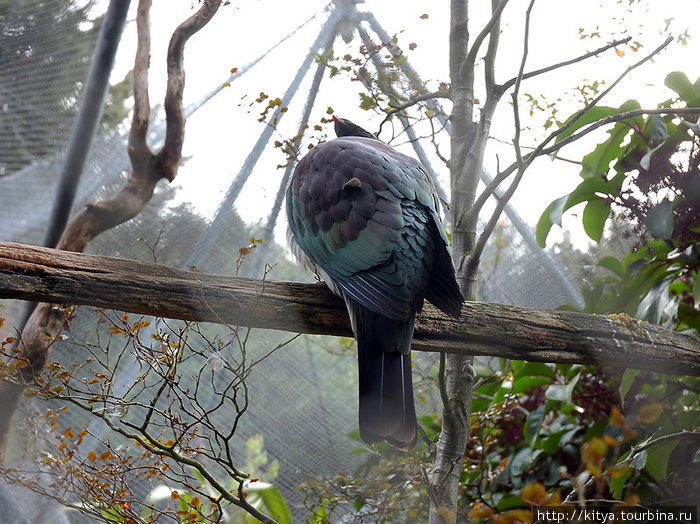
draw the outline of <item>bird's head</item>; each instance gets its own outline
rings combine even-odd
[[[349,120],[338,117],[334,114],[332,117],[334,121],[334,129],[337,137],[353,136],[377,139],[374,135]]]

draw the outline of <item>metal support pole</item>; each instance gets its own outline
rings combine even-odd
[[[131,0],[111,0],[103,21],[94,53],[90,66],[80,106],[74,125],[62,169],[50,220],[43,241],[44,246],[54,247],[66,226],[75,197],[76,191],[91,144],[101,117],[106,92],[116,53]]]
[[[287,90],[282,97],[282,104],[276,109],[244,163],[241,169],[232,182],[210,225],[201,237],[191,255],[188,265],[199,266],[209,255],[219,236],[220,231],[234,206],[235,202],[264,150],[275,129],[273,122],[279,123],[285,113],[280,111],[281,107],[287,107],[296,93],[305,75],[314,59],[312,54],[316,53],[326,41],[329,35],[335,34],[338,23],[341,17],[339,10],[334,10],[325,23]]]
[[[43,245],[47,247],[55,247],[67,224],[76,194],[77,188],[90,147],[101,117],[106,92],[116,53],[131,0],[111,0],[101,26],[97,42],[89,69],[77,116],[74,123],[67,152],[64,160],[49,222],[43,240]],[[36,305],[30,302],[25,307],[18,325],[21,333]]]

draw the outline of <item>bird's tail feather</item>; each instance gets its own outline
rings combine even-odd
[[[409,449],[414,446],[417,438],[417,426],[413,396],[410,345],[414,324],[414,317],[406,321],[396,321],[365,310],[361,313],[364,318],[358,323],[357,336],[359,372],[359,420],[361,437],[366,443],[371,444],[386,441],[401,449]]]

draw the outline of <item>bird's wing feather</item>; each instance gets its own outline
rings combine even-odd
[[[426,227],[428,222],[439,222],[437,197],[431,180],[416,161],[375,140],[355,137],[344,137],[316,146],[298,165],[288,191],[287,208],[290,228],[298,245],[310,260],[325,272],[343,292],[369,309],[395,319],[407,319],[416,308],[415,290],[426,285],[419,279],[428,277],[424,270],[410,271],[406,264],[428,263],[425,257],[432,257],[431,234],[438,230],[446,243],[441,227]],[[396,256],[396,250],[403,250],[403,256]]]

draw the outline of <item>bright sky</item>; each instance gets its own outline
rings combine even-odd
[[[281,97],[304,59],[326,15],[321,12],[326,1],[235,0],[220,9],[213,21],[191,40],[186,50],[186,101],[194,102],[226,80],[232,67],[240,67],[257,57],[313,14],[320,13],[310,24],[208,103],[188,121],[184,155],[190,158],[177,177],[178,200],[191,202],[200,213],[211,216],[264,127],[257,120],[262,107],[249,105],[262,90],[272,98]],[[700,0],[583,0],[537,0],[532,14],[530,47],[526,70],[532,70],[583,54],[623,34],[644,45],[637,53],[623,46],[624,57],[610,51],[605,55],[524,83],[520,92],[550,100],[564,99],[559,115],[563,119],[582,106],[574,87],[597,80],[611,82],[630,65],[664,41],[668,30],[677,35],[687,30],[691,36],[686,46],[673,42],[661,55],[629,75],[602,103],[617,106],[629,98],[636,98],[648,108],[673,95],[663,84],[664,76],[674,70],[684,71],[694,82],[700,75],[700,37],[689,24],[700,19]],[[397,34],[411,64],[433,90],[439,81],[448,81],[449,3],[408,0],[368,0],[358,8],[372,12],[390,35]],[[533,226],[548,203],[578,185],[578,167],[572,164],[544,159],[531,166],[512,202],[525,220]],[[284,170],[275,167],[286,160],[276,148],[264,154],[235,206],[248,222],[265,221],[274,200]],[[153,0],[152,104],[163,100],[166,44],[174,27],[198,7],[194,0]],[[382,117],[359,109],[358,84],[341,75],[324,79],[310,125],[317,123],[328,107],[375,132]],[[516,75],[522,54],[525,0],[512,0],[505,12],[496,77],[500,83]],[[295,135],[313,72],[313,65],[272,140],[282,140]],[[114,80],[131,68],[135,46],[135,0],[120,50]],[[493,122],[491,136],[506,143],[513,138],[512,106],[506,94]],[[535,145],[543,136],[544,113],[531,114],[524,101],[520,111],[524,130],[522,145]],[[492,140],[484,161],[489,172],[496,173],[497,159],[505,167],[513,160],[512,146]],[[361,41],[356,37],[348,47],[339,38],[334,46],[336,56],[356,52]],[[593,141],[563,151],[562,156],[572,159],[591,149]],[[486,12],[475,12],[471,29],[473,39],[487,18]],[[434,155],[433,166],[447,184],[447,167]],[[602,37],[581,39],[580,27],[585,35],[598,31]],[[285,224],[278,227],[276,238],[282,242]],[[565,221],[565,227],[578,228],[577,219]],[[442,139],[441,151],[448,156],[448,141]],[[469,3],[486,8],[490,1]],[[412,41],[418,45],[412,52],[407,49]],[[410,145],[400,148],[411,155]],[[631,2],[632,12],[624,10]],[[424,147],[432,151],[429,140]]]

